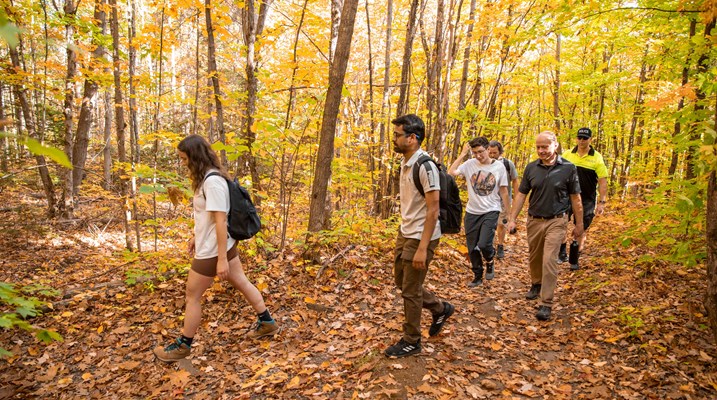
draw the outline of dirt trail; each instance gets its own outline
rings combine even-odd
[[[184,266],[188,260],[169,242],[160,254],[147,254],[132,263],[110,246],[121,246],[122,234],[110,230],[101,238],[85,225],[71,229],[41,224],[41,209],[29,206],[4,214],[0,242],[4,254],[0,282],[39,283],[65,292],[81,279],[80,289],[62,306],[34,320],[33,325],[56,328],[65,340],[44,346],[26,332],[0,330],[0,345],[15,355],[0,362],[0,398],[175,398],[338,399],[342,398],[453,399],[488,398],[717,398],[716,354],[700,303],[705,284],[704,269],[685,270],[674,265],[638,265],[639,249],[615,249],[613,229],[622,223],[617,213],[596,219],[581,270],[571,273],[563,263],[553,320],[541,323],[534,318],[537,302],[524,299],[528,284],[524,230],[509,239],[507,258],[496,263],[496,278],[475,290],[465,287],[469,276],[466,258],[459,253],[460,236],[444,238],[430,272],[428,285],[458,309],[439,336],[427,338],[430,316],[424,312],[423,354],[402,359],[386,359],[381,351],[401,337],[401,295],[391,287],[391,239],[379,246],[359,245],[327,267],[318,282],[312,275],[316,273],[291,254],[270,261],[243,255],[249,277],[260,287],[284,331],[274,340],[254,342],[242,338],[254,317],[246,302],[225,284],[217,283],[206,295],[203,321],[189,361],[175,366],[156,361],[150,350],[178,335],[183,309],[184,276],[137,285],[96,285],[126,279],[130,270],[156,274],[160,268]],[[86,240],[91,231],[96,242]]]

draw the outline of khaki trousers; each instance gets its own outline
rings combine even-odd
[[[395,249],[394,272],[395,285],[402,291],[405,321],[403,325],[404,336],[403,340],[409,343],[417,343],[421,337],[420,325],[422,308],[426,308],[434,315],[444,312],[443,303],[430,291],[423,287],[428,268],[424,269],[417,269],[412,266],[413,257],[420,241],[416,239],[404,238],[399,230]],[[426,264],[429,265],[434,255],[434,251],[439,241],[437,238],[429,243]]]
[[[527,227],[527,235],[529,247],[529,262],[531,281],[532,284],[542,284],[540,296],[541,304],[552,308],[559,270],[557,260],[560,247],[565,237],[568,221],[567,216],[547,220],[528,216]]]

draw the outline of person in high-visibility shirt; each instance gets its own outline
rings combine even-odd
[[[581,197],[583,208],[583,219],[584,231],[578,240],[579,250],[583,250],[587,231],[595,216],[603,214],[607,197],[607,180],[608,172],[602,155],[592,147],[592,132],[590,128],[585,127],[579,129],[577,133],[577,146],[563,153],[562,157],[576,165],[581,191]],[[567,243],[562,243],[559,254],[559,261],[564,262],[568,260],[567,250]],[[570,264],[570,270],[579,270],[579,263]]]

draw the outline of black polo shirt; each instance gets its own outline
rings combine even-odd
[[[549,218],[568,211],[571,205],[570,194],[579,194],[581,191],[576,166],[558,155],[555,164],[550,166],[543,165],[539,158],[526,166],[521,183],[518,191],[526,195],[530,194],[528,214],[535,217]]]

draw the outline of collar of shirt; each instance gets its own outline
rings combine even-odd
[[[593,156],[595,153],[595,151],[592,145],[589,146],[589,152],[588,150],[587,156]],[[575,146],[572,150],[571,152],[579,155],[578,152],[578,146]]]
[[[418,159],[422,154],[427,154],[425,151],[419,148],[408,160],[403,159],[405,160],[402,161],[402,165],[405,169],[405,167],[412,167],[413,165]]]

